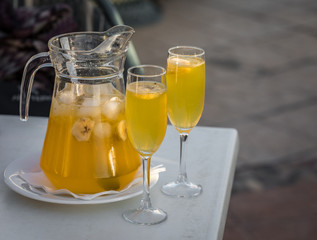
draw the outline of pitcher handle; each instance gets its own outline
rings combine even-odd
[[[23,73],[20,91],[20,108],[19,106],[20,114],[20,120],[24,121],[28,121],[29,106],[31,94],[33,83],[34,77],[37,71],[42,68],[45,67],[53,67],[53,63],[52,65],[48,52],[41,52],[31,57],[26,64]]]

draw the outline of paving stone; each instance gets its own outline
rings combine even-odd
[[[316,1],[312,0],[314,1],[306,1],[305,0],[306,4],[302,1],[297,4],[290,4],[288,1],[283,4],[287,4],[287,8],[285,5],[281,7],[276,10],[271,8],[270,15],[285,21],[295,26],[299,26],[313,23],[316,19],[316,8],[317,6]]]
[[[297,110],[286,112],[277,116],[270,117],[262,123],[268,126],[272,126],[272,129],[283,129],[284,131],[291,132],[298,136],[302,136],[316,144],[317,142],[317,130],[316,126],[317,112],[317,97],[312,105],[308,105],[307,107],[303,107]],[[296,138],[294,141],[297,142]]]
[[[286,56],[291,60],[300,59],[311,58],[315,58],[317,57],[317,53],[311,49],[317,49],[317,38],[301,32],[294,34],[294,32],[287,32],[282,36],[280,36],[272,41],[271,39],[272,46],[276,51]]]
[[[293,185],[282,188],[273,189],[256,193],[238,194],[232,196],[229,208],[228,220],[230,229],[234,229],[236,224],[247,237],[242,239],[314,239],[317,235],[316,223],[317,224],[316,199],[310,195],[311,187],[317,185],[316,181],[311,182],[307,180],[303,180]],[[231,234],[225,232],[224,239]]]
[[[291,185],[299,181],[306,180],[314,185],[317,184],[317,163],[316,159],[317,155],[317,150],[311,150],[310,153],[306,152],[303,154],[297,154],[297,157],[292,159],[288,157],[284,159],[277,162],[265,163],[247,166],[237,167],[233,184],[232,194],[239,194],[243,192],[258,192],[270,189],[274,189]],[[315,193],[312,197],[316,197]],[[316,191],[310,191],[314,193]]]
[[[309,214],[316,214],[317,206],[314,200],[308,193],[312,191],[307,186],[316,186],[317,182],[316,180],[312,181],[308,180],[302,180],[293,185],[286,186],[281,188],[277,188],[255,193],[239,194],[233,196],[231,206],[233,206],[233,214],[240,217],[242,222],[247,221],[253,222],[257,220],[265,222],[269,221],[273,218],[276,220],[303,216]],[[288,209],[293,209],[290,211],[283,211]],[[296,190],[296,194],[294,194],[294,190]]]
[[[283,159],[287,156],[310,149],[314,148],[316,147],[316,143],[312,141],[305,136],[301,136],[296,132],[291,132],[286,129],[281,129],[273,128],[257,122],[244,122],[235,127],[238,129],[240,141],[240,149],[239,156],[237,164],[240,165],[270,163]]]
[[[268,77],[260,80],[254,79],[248,79],[248,75],[229,73],[217,74],[215,70],[212,74],[208,76],[210,79],[206,88],[206,101],[205,114],[210,114],[211,124],[225,124],[235,124],[236,121],[246,121],[250,118],[255,119],[271,114],[275,114],[284,108],[291,108],[299,103],[306,104],[304,103],[315,96],[308,94],[309,88],[309,84],[305,87],[301,86],[307,80],[299,81],[297,77],[287,73],[288,78],[284,78],[282,74],[276,77]],[[310,88],[312,92],[315,89]]]
[[[228,45],[226,51],[223,51],[220,56],[216,55],[216,57],[227,59],[234,59],[239,62],[241,66],[241,70],[252,73],[257,73],[258,69],[262,69],[265,68],[269,69],[278,66],[282,66],[288,62],[290,57],[285,54],[282,54],[276,50],[278,47],[263,39],[264,40],[245,43],[234,44]]]
[[[308,217],[293,219],[286,221],[278,222],[280,221],[275,221],[254,226],[248,228],[249,236],[250,234],[250,239],[264,240],[268,239],[275,240],[287,239],[288,240],[309,239],[313,239],[317,236],[316,226],[317,222],[317,218],[313,216],[314,217]]]
[[[317,67],[317,63],[313,61],[302,62],[303,65],[295,64],[290,64],[284,67],[285,70],[276,70],[281,73],[276,73],[274,77],[270,76],[263,78],[264,81],[269,80],[273,80],[273,81],[277,88],[293,89],[294,90],[301,94],[306,94],[307,97],[312,96],[316,96],[317,80],[316,82]]]
[[[241,14],[246,14],[246,12],[261,12],[266,13],[272,11],[272,10],[280,7],[280,1],[273,1],[253,0],[238,0],[234,1],[228,0],[213,0],[213,4],[212,5],[216,8],[220,8],[229,11],[241,12]],[[209,0],[204,0],[207,1]]]
[[[243,227],[239,221],[240,220],[236,219],[232,212],[233,211],[229,211],[225,227],[225,230],[223,238],[225,240],[234,240],[241,239],[245,240],[249,239],[248,236],[248,232]]]
[[[220,14],[227,20],[223,22],[217,22],[218,26],[217,27],[222,29],[227,32],[232,34],[232,37],[237,39],[238,41],[245,42],[249,42],[255,39],[260,39],[264,37],[273,36],[285,30],[285,26],[274,19],[270,18],[262,19],[260,20],[247,17],[243,15],[235,15],[229,12],[224,12]]]

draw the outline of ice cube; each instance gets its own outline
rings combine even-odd
[[[157,82],[151,83],[149,82],[148,84],[140,85],[139,85],[137,90],[138,92],[138,93],[142,94],[153,93],[157,93],[162,91],[162,84],[158,82],[156,83]]]
[[[95,107],[100,105],[100,98],[84,98],[83,103],[82,101],[82,106],[91,107]]]
[[[75,104],[75,103],[83,94],[83,86],[80,84],[66,83],[65,87],[61,90],[56,92],[56,99],[60,102],[67,104]]]
[[[51,108],[52,110],[51,114],[55,116],[65,116],[70,115],[70,113],[72,109],[72,105],[66,104],[59,102],[54,99],[53,99],[51,104],[52,104]]]
[[[114,121],[112,120],[116,120],[120,113],[123,111],[124,107],[124,102],[118,97],[112,97],[112,98],[103,105],[102,104],[101,110],[102,114],[108,119]]]
[[[105,122],[100,122],[95,125],[94,131],[94,135],[98,137],[99,138],[107,138],[111,136],[111,125],[109,123]]]
[[[83,101],[79,107],[78,105],[77,115],[82,117],[84,116],[89,117],[93,117],[93,118],[97,117],[101,115],[100,104],[100,99],[92,98],[84,98]]]
[[[75,94],[71,91],[72,90],[68,88],[64,88],[64,89],[58,92],[56,96],[57,100],[65,104],[71,104],[75,102],[76,98]]]

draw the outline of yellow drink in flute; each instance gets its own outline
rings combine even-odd
[[[135,148],[143,155],[150,155],[158,149],[164,138],[167,125],[167,118],[166,107],[167,103],[166,88],[163,84],[157,82],[145,81],[141,81],[128,84],[126,96],[126,114],[128,135]]]
[[[167,61],[167,73],[166,77],[167,83],[168,108],[167,108],[169,119],[179,132],[189,132],[198,122],[203,111],[205,92],[205,61],[198,57],[190,57],[170,56]]]
[[[57,92],[56,96],[53,96],[50,115],[48,123],[47,131],[41,157],[40,165],[44,173],[56,188],[66,188],[75,193],[94,193],[109,190],[120,190],[133,180],[138,169],[141,163],[139,155],[135,150],[127,137],[124,104],[124,95],[109,85],[98,86],[78,85],[76,89],[73,84],[68,84],[65,88]],[[107,94],[105,95],[99,94],[101,86]],[[91,92],[97,88],[98,92]]]

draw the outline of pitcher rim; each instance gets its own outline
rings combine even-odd
[[[103,32],[93,31],[80,31],[76,32],[72,32],[60,34],[50,38],[48,42],[48,46],[50,51],[63,52],[83,53],[86,53],[94,49],[88,50],[69,50],[58,47],[53,44],[53,40],[60,38],[64,36],[78,35],[83,34],[90,35],[88,34],[101,35],[102,33]],[[129,45],[127,45],[124,49],[120,51],[120,56],[122,52],[123,53],[124,53],[128,51]],[[111,54],[107,53],[107,56],[112,55],[119,55],[117,54]]]

